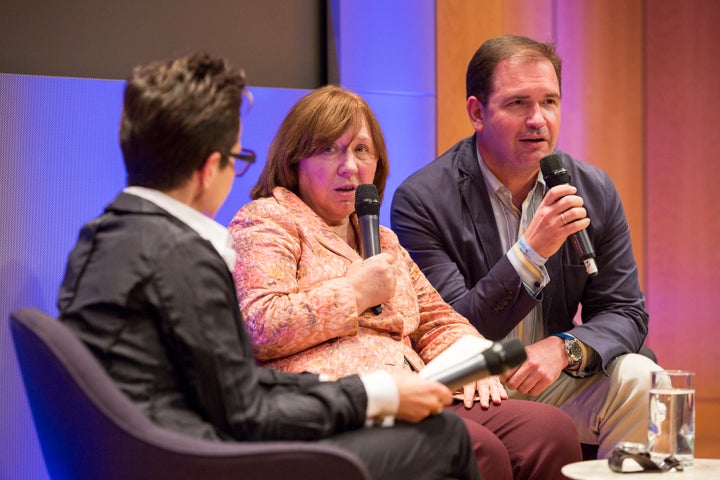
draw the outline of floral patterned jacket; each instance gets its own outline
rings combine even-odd
[[[267,365],[285,371],[322,373],[334,378],[353,373],[364,373],[384,368],[411,368],[419,370],[440,352],[464,335],[480,336],[476,329],[445,302],[427,280],[391,230],[380,226],[381,251],[395,255],[398,274],[395,295],[385,303],[379,316],[370,311],[358,312],[350,283],[343,277],[351,263],[362,258],[297,196],[285,188],[276,187],[271,197],[254,200],[240,209],[229,226],[238,256],[234,275],[240,307],[252,338],[257,359]],[[357,230],[357,218],[353,216],[352,220]]]

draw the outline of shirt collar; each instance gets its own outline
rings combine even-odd
[[[487,188],[489,192],[497,193],[501,189],[507,189],[496,177],[485,163],[480,154],[478,147],[476,146],[475,151],[480,169]],[[538,184],[540,184],[540,189],[543,195],[547,189],[542,173],[539,171],[536,185],[536,189],[538,188]]]
[[[232,237],[226,227],[189,206],[158,190],[137,186],[131,186],[124,189],[124,193],[137,196],[153,203],[184,223],[204,239],[210,242],[225,262],[231,272],[234,270],[236,253],[233,248]]]

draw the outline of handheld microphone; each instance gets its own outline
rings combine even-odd
[[[524,362],[527,357],[525,349],[521,341],[517,339],[508,339],[496,343],[479,354],[429,375],[425,378],[445,384],[451,390],[455,390],[471,382],[493,375],[498,375]]]
[[[379,219],[380,201],[377,189],[374,184],[359,184],[356,190],[355,201],[355,207],[359,223],[363,257],[366,259],[377,254],[381,253],[379,238]],[[378,305],[371,308],[373,314],[378,315],[382,313],[382,305]]]
[[[567,171],[563,165],[562,160],[558,154],[551,154],[540,159],[540,165],[542,173],[548,188],[563,184],[570,184],[570,177]],[[585,229],[571,235],[570,240],[578,256],[584,263],[587,274],[591,276],[597,275],[598,271],[597,265],[595,259],[595,253],[594,248]]]

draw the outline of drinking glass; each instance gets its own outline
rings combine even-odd
[[[678,459],[685,466],[692,466],[694,457],[695,425],[695,373],[689,371],[673,370],[651,372],[651,385],[649,403],[648,442],[648,449],[652,459],[657,462],[671,455]]]

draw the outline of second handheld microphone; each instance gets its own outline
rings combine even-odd
[[[517,339],[509,339],[494,343],[491,347],[478,354],[426,376],[427,379],[438,381],[448,386],[451,390],[455,390],[473,381],[479,380],[491,375],[498,375],[524,362],[528,358],[525,349],[521,341]]]
[[[374,184],[359,184],[356,190],[355,201],[355,207],[358,218],[362,247],[363,258],[367,258],[381,253],[379,237],[379,221],[380,201],[377,189]],[[378,315],[382,313],[382,304],[372,307],[373,314]]]
[[[540,159],[540,167],[548,189],[561,184],[570,184],[570,176],[565,168],[559,155],[555,154],[551,154]],[[595,253],[594,248],[590,240],[586,228],[580,231],[571,235],[570,239],[578,256],[584,263],[586,271],[590,276],[597,275],[598,271],[597,265],[595,259]]]

